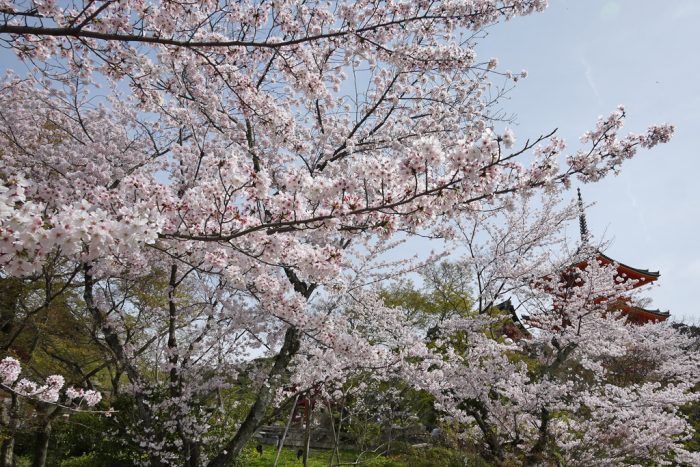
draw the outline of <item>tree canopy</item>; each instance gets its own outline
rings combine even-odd
[[[689,338],[663,325],[629,327],[606,309],[606,298],[629,292],[601,265],[591,265],[586,283],[562,304],[531,285],[540,277],[555,278],[576,256],[559,254],[562,226],[575,216],[575,207],[558,203],[573,181],[589,184],[618,171],[625,160],[672,138],[673,125],[654,125],[639,133],[621,134],[626,111],[618,107],[583,134],[579,148],[569,150],[555,131],[516,136],[499,109],[508,88],[527,76],[500,70],[496,59],[478,57],[474,46],[487,25],[544,10],[545,0],[392,1],[182,1],[0,0],[0,43],[27,66],[27,73],[6,72],[0,84],[0,265],[2,338],[6,358],[3,463],[9,464],[24,420],[39,413],[34,465],[45,464],[51,429],[60,413],[87,410],[81,401],[102,397],[95,410],[111,415],[109,426],[129,462],[155,465],[230,466],[278,408],[311,391],[328,400],[350,379],[370,373],[374,382],[398,381],[433,397],[437,408],[465,434],[478,429],[490,459],[504,464],[511,455],[530,463],[559,459],[571,463],[644,463],[697,461],[681,444],[691,431],[676,407],[692,400],[698,376],[697,352],[689,352]],[[489,311],[508,293],[529,305],[537,331],[523,346],[483,332],[495,319]],[[431,265],[437,258],[389,260],[403,237],[439,238],[468,253],[458,262]],[[615,365],[644,365],[622,359],[644,354],[653,363],[640,378],[616,379]],[[387,282],[422,267],[429,294],[400,285],[393,292]],[[18,367],[51,390],[38,392],[18,378]],[[70,378],[77,387],[60,393],[57,378]],[[442,337],[425,338],[433,327]]]

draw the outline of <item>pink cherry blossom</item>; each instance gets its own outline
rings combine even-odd
[[[625,284],[609,285],[609,271],[592,264],[589,280],[565,303],[555,303],[530,285],[537,279],[555,276],[573,255],[556,256],[563,243],[561,228],[576,213],[556,205],[574,179],[588,184],[618,171],[625,161],[672,138],[672,125],[655,125],[639,134],[623,134],[624,109],[600,119],[572,150],[553,132],[519,136],[497,123],[503,80],[512,85],[527,73],[500,72],[497,59],[480,58],[473,34],[494,23],[544,10],[545,0],[270,2],[167,1],[72,2],[0,0],[0,38],[30,70],[23,74],[7,72],[0,83],[0,149],[3,165],[0,181],[0,272],[25,281],[49,277],[79,294],[87,336],[108,350],[123,379],[111,383],[134,398],[136,421],[114,416],[117,424],[154,464],[230,466],[273,405],[289,394],[283,383],[337,398],[352,375],[371,370],[376,381],[399,378],[431,393],[450,419],[469,427],[483,411],[499,421],[498,439],[536,445],[542,411],[574,413],[583,406],[596,413],[589,418],[547,420],[565,457],[615,464],[626,455],[658,461],[632,437],[656,430],[664,434],[652,450],[680,457],[688,455],[678,443],[688,426],[675,412],[676,402],[691,401],[687,384],[696,380],[695,353],[681,359],[686,341],[662,326],[636,330],[605,314],[593,298],[628,292]],[[425,330],[406,318],[406,310],[384,305],[375,286],[407,274],[447,254],[438,252],[422,259],[405,258],[402,242],[425,237],[449,241],[446,252],[469,251],[461,260],[476,282],[476,316],[453,316],[441,323],[445,333],[463,333],[473,339],[465,350],[441,341],[440,351],[425,342]],[[654,377],[668,385],[603,386],[606,360],[630,355],[633,351],[660,352],[663,338],[673,343],[665,355],[679,364],[654,366]],[[540,333],[525,343],[507,342],[483,334],[495,324],[486,311],[507,293],[539,307],[530,314]],[[532,378],[526,366],[507,357],[517,351],[548,367],[562,351],[602,383],[582,392],[577,379]],[[64,380],[53,375],[42,385],[21,378],[16,361],[4,359],[0,371],[6,390],[45,402],[60,403]],[[248,402],[225,399],[244,372],[258,403],[244,406],[244,421],[232,418],[229,406]],[[63,392],[73,405],[101,403],[101,391],[70,387]],[[590,443],[610,444],[612,437],[624,446],[595,461]],[[649,408],[634,424],[624,404],[642,398]],[[536,193],[545,196],[539,210],[529,202]],[[205,445],[210,459],[196,457]],[[270,365],[252,365],[261,356]],[[562,320],[581,325],[561,328]]]

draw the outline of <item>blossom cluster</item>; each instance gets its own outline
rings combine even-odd
[[[46,378],[45,384],[41,385],[25,378],[18,379],[22,371],[20,362],[16,359],[12,357],[5,357],[0,363],[0,380],[2,383],[3,389],[28,398],[47,403],[58,403],[61,395],[61,391],[65,383],[64,377],[60,375],[51,375]],[[87,407],[94,407],[101,401],[102,397],[99,392],[92,390],[86,390],[69,387],[64,391],[66,398],[79,406],[83,401]]]

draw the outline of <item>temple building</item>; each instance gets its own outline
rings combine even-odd
[[[587,268],[590,261],[595,260],[600,266],[616,265],[616,273],[613,279],[617,282],[630,282],[630,289],[636,289],[653,283],[660,278],[660,272],[636,268],[615,260],[594,247],[589,243],[590,237],[587,226],[584,207],[580,191],[578,189],[578,200],[580,212],[579,219],[580,226],[581,244],[578,250],[579,258],[582,254],[587,258],[573,265],[561,275],[560,279],[564,286],[564,290],[580,285],[578,269],[582,271]],[[632,302],[629,297],[622,296],[608,305],[608,309],[622,312],[630,322],[637,323],[658,322],[668,320],[670,312],[663,312],[657,309],[646,309]],[[495,306],[500,310],[509,314],[512,319],[512,323],[508,322],[503,328],[503,335],[516,341],[529,336],[529,332],[524,324],[533,325],[528,316],[523,316],[521,322],[512,303],[509,299]],[[548,290],[547,281],[533,283],[533,286],[544,290]],[[601,297],[597,302],[602,302],[608,298]]]
[[[590,257],[595,259],[600,265],[605,266],[613,264],[617,265],[616,270],[615,280],[619,282],[631,281],[631,288],[635,289],[655,282],[660,276],[659,272],[636,268],[615,260],[606,255],[596,248],[591,248],[589,244],[589,235],[581,193],[579,188],[578,198],[580,213],[580,227],[581,243],[580,251],[587,247],[591,252]],[[612,304],[610,308],[623,312],[630,321],[640,323],[665,321],[670,316],[669,312],[643,308],[634,304],[628,298],[622,297]],[[583,260],[574,266],[582,270],[586,268],[590,260]]]

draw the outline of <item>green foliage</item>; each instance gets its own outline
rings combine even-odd
[[[273,465],[276,453],[276,448],[271,445],[263,445],[263,452],[261,456],[255,449],[255,444],[249,444],[243,451],[236,464],[236,467],[270,467]],[[294,467],[303,465],[302,460],[297,458],[297,454],[298,448],[284,447],[279,457],[278,467]],[[311,449],[309,456],[309,467],[327,467],[332,453],[330,450],[321,450]],[[357,454],[351,451],[340,451],[340,458],[342,463],[354,462],[356,458]]]
[[[474,302],[469,285],[469,273],[463,264],[444,261],[426,268],[420,275],[424,286],[420,289],[410,280],[399,281],[381,290],[380,295],[387,306],[404,308],[408,320],[418,325],[428,326],[434,326],[451,317],[462,316],[468,316],[474,313]]]
[[[340,450],[340,458],[341,462],[366,467],[460,467],[467,466],[486,467],[485,463],[472,462],[462,454],[455,450],[441,447],[433,447],[422,449],[410,449],[406,452],[399,453],[388,456],[369,452],[361,453],[355,451],[345,450]],[[276,452],[274,446],[264,445],[262,456],[257,452],[252,444],[245,448],[235,467],[269,467],[273,465]],[[309,457],[309,467],[328,467],[331,454],[330,450],[319,450],[311,449]],[[297,458],[297,448],[283,448],[278,465],[282,467],[297,467],[303,465],[301,460]],[[332,465],[337,465],[335,458]]]
[[[140,457],[140,453],[123,444],[117,437],[105,435],[115,429],[112,419],[94,413],[76,413],[66,417],[62,417],[56,420],[53,424],[49,455],[49,460],[60,463],[56,465],[76,467],[81,466],[113,465],[133,465],[135,460]],[[116,406],[126,409],[133,405],[133,401],[126,397],[115,399]]]
[[[465,465],[465,458],[460,452],[453,449],[449,449],[444,447],[432,447],[424,449],[412,449],[411,452],[403,454],[391,459],[401,465],[416,467],[434,467],[438,466],[453,467],[460,467]],[[476,465],[471,463],[467,465]]]
[[[229,439],[231,435],[231,430],[235,425],[243,420],[247,414],[247,410],[254,402],[256,394],[254,390],[255,386],[246,373],[242,373],[238,378],[230,387],[221,391],[221,409],[216,415],[220,421],[215,424],[215,428],[211,429],[208,434],[211,438],[223,441]],[[217,451],[218,446],[203,446],[203,450],[214,456]],[[242,452],[242,458],[245,458],[247,451]],[[250,465],[242,462],[241,466]]]
[[[74,457],[64,460],[60,463],[60,467],[90,467],[100,465],[101,460],[96,452],[90,452],[77,457]]]
[[[696,452],[700,451],[700,402],[695,402],[683,408],[683,413],[687,416],[690,423],[694,430],[693,437],[685,443],[685,446],[688,450]]]

